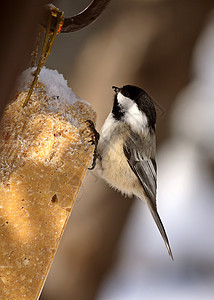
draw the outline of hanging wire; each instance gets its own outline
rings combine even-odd
[[[37,38],[36,42],[35,47],[31,55],[32,59],[31,60],[31,65],[32,69],[34,67],[36,67],[36,62],[38,55],[39,47],[41,40],[44,29],[43,27],[42,27]]]
[[[39,74],[45,63],[53,45],[56,35],[61,32],[66,33],[73,32],[81,29],[88,25],[97,19],[97,18],[103,11],[107,5],[111,0],[93,0],[88,7],[78,14],[69,18],[64,18],[62,12],[52,4],[48,5],[48,12],[45,17],[41,25],[46,28],[45,37],[39,62],[36,70],[34,73],[34,78],[25,100],[23,104],[23,108],[26,106],[32,94],[34,88],[38,80]],[[36,43],[35,48],[32,54],[32,66],[36,67],[36,59],[38,55],[38,50],[42,35],[42,30],[39,35]]]
[[[45,35],[44,41],[40,57],[37,68],[34,74],[34,78],[32,83],[25,100],[23,104],[23,108],[26,106],[32,94],[34,88],[38,80],[39,74],[45,63],[53,45],[56,35],[59,33],[62,26],[64,20],[63,16],[63,12],[59,11],[58,9],[51,5],[52,6],[49,6],[50,11],[49,12],[49,16],[47,25]],[[41,33],[40,33],[34,50],[32,55],[33,57],[33,65],[36,61],[36,57],[38,53],[39,42],[41,41]],[[57,17],[57,20],[53,32],[51,32],[51,28],[52,16]]]

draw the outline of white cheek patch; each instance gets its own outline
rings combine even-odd
[[[127,97],[124,96],[120,93],[118,93],[117,98],[120,105],[124,108],[125,112],[125,120],[132,128],[138,132],[140,132],[144,130],[148,126],[148,122],[147,118],[145,114],[139,110],[137,104]]]
[[[123,96],[120,92],[117,94],[117,98],[118,102],[125,110],[126,111],[132,106],[133,102],[132,100],[127,97]]]

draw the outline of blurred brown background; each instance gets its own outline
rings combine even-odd
[[[157,130],[158,148],[170,137],[170,117],[176,97],[179,93],[191,80],[191,71],[192,55],[197,41],[206,24],[207,20],[214,5],[213,1],[177,0],[168,1],[154,0],[119,0],[111,2],[105,11],[94,24],[78,32],[67,35],[60,35],[57,40],[48,62],[48,66],[56,69],[64,74],[73,90],[82,98],[90,102],[93,106],[97,113],[97,125],[98,131],[112,106],[112,85],[136,84],[144,88],[155,100],[163,111],[159,113]],[[41,297],[46,300],[65,299],[86,300],[95,299],[105,277],[120,257],[121,253],[121,245],[118,250],[119,241],[134,201],[123,197],[112,190],[96,176],[96,171],[88,173],[74,209]],[[68,15],[79,12],[89,1],[59,1],[58,5]],[[157,257],[168,265],[168,258],[163,245],[159,239],[156,251],[163,255]],[[98,300],[109,300],[127,299],[121,295],[113,296],[99,292]],[[167,230],[171,240],[173,232],[166,221]],[[149,239],[142,233],[142,243],[147,244]],[[142,256],[142,268],[146,265],[147,257]],[[176,260],[176,246],[172,244]],[[129,299],[136,299],[133,294]],[[147,208],[142,205],[144,211]],[[162,299],[160,294],[158,299]],[[150,297],[144,299],[153,299]]]
[[[204,299],[212,299],[214,291],[207,283],[214,279],[213,258],[209,251],[214,245],[213,237],[203,241],[203,252],[199,251],[191,239],[197,232],[195,239],[200,245],[202,236],[206,236],[212,224],[212,216],[207,216],[206,211],[211,211],[213,192],[198,196],[193,193],[196,183],[200,182],[199,190],[208,191],[207,181],[211,190],[213,183],[212,171],[213,167],[213,143],[204,148],[204,136],[209,135],[209,119],[203,109],[203,105],[193,114],[194,100],[190,106],[185,106],[191,97],[182,98],[180,92],[190,85],[195,79],[195,74],[201,74],[200,64],[194,63],[193,58],[195,48],[211,17],[214,4],[213,0],[112,0],[108,7],[95,23],[80,31],[68,34],[61,34],[57,37],[46,67],[56,69],[64,75],[73,91],[81,97],[91,103],[97,113],[97,129],[100,129],[111,108],[113,95],[111,85],[121,86],[125,84],[133,84],[144,88],[158,104],[159,108],[157,130],[158,149],[161,149],[159,175],[160,179],[158,204],[171,241],[175,259],[174,266],[170,263],[154,224],[150,220],[149,226],[143,223],[133,224],[132,219],[143,221],[147,211],[146,206],[136,200],[125,198],[112,190],[96,176],[96,172],[88,172],[63,237],[40,299],[45,300],[96,300],[178,299],[197,299],[199,285]],[[77,13],[87,6],[89,1],[63,0],[55,3],[68,16]],[[199,206],[209,201],[208,210],[200,209],[196,218],[200,226],[196,228],[191,218],[195,202]],[[143,284],[149,279],[165,287],[157,291],[157,295],[150,294],[152,286]],[[196,125],[201,122],[203,128],[202,139],[198,138]],[[205,173],[194,168],[195,164],[202,165]],[[193,116],[199,121],[192,124],[192,129],[188,131]],[[196,127],[197,142],[191,135]],[[130,260],[132,249],[139,249],[134,255]],[[196,92],[195,95],[201,95],[200,104],[205,93]],[[141,273],[133,269],[135,265],[140,266]],[[179,169],[180,178],[177,175],[179,165],[188,167]],[[194,184],[191,180],[197,172],[201,177],[194,177]],[[179,180],[183,177],[187,178],[184,184]],[[189,229],[189,235],[185,235],[186,225]],[[184,130],[179,127],[181,122],[185,125]],[[176,207],[172,201],[180,197],[181,202],[175,200]],[[210,226],[203,228],[202,223],[206,223]],[[185,284],[193,288],[185,290]],[[174,183],[169,182],[170,178],[176,179]],[[155,231],[144,230],[151,227]],[[136,210],[140,211],[140,215],[136,215]],[[177,181],[180,189],[176,190]],[[195,60],[200,59],[199,53]],[[184,106],[179,106],[184,100]],[[205,178],[205,184],[200,178]],[[166,267],[168,271],[162,274]],[[179,135],[179,144],[176,144]],[[189,161],[194,162],[189,166]],[[174,169],[169,169],[174,164]]]

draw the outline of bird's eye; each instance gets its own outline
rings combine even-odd
[[[127,91],[125,91],[124,94],[125,97],[129,97],[129,92]]]

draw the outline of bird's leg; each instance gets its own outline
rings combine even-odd
[[[101,157],[99,153],[98,152],[97,148],[100,135],[99,134],[95,128],[94,123],[90,120],[85,121],[89,124],[88,126],[92,131],[94,135],[94,139],[90,140],[89,142],[93,145],[95,146],[93,156],[92,166],[89,168],[87,169],[92,170],[94,169],[96,165],[96,161],[98,158],[101,159]]]

